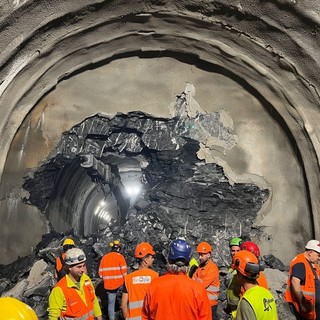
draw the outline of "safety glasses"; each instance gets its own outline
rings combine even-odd
[[[65,261],[66,261],[67,264],[74,264],[79,262],[79,263],[84,261],[86,260],[85,257],[86,259],[85,255],[81,255],[83,254],[79,255],[76,257],[66,257]]]

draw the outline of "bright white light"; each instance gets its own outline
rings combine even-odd
[[[139,194],[141,190],[141,186],[137,185],[129,185],[125,186],[125,188],[127,192],[130,197],[133,197]]]

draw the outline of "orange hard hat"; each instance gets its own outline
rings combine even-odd
[[[206,242],[201,242],[197,247],[197,253],[208,253],[212,252],[212,248],[210,244]]]
[[[255,254],[249,251],[243,250],[238,252],[233,256],[232,263],[231,267],[239,272],[243,275],[247,277],[252,279],[256,279],[259,275],[260,271],[264,269],[260,264],[258,259],[255,255]]]
[[[140,259],[144,257],[149,254],[151,255],[155,255],[155,251],[154,251],[152,246],[147,242],[144,242],[137,245],[135,251],[135,257]]]

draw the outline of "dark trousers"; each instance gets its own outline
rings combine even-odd
[[[295,308],[293,304],[289,302],[290,310],[293,314],[295,316],[296,320],[309,320],[305,318],[300,316],[298,312]],[[316,320],[320,320],[320,305],[316,305],[315,309],[316,311]]]
[[[211,306],[212,314],[212,320],[219,320],[218,313],[217,314],[218,306],[219,305],[214,305],[216,306]]]

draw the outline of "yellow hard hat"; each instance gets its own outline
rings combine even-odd
[[[75,244],[74,240],[70,238],[66,238],[63,242],[62,246],[69,245],[75,245]]]
[[[26,304],[17,299],[10,297],[2,297],[0,300],[1,320],[38,320],[38,318],[35,312]]]

